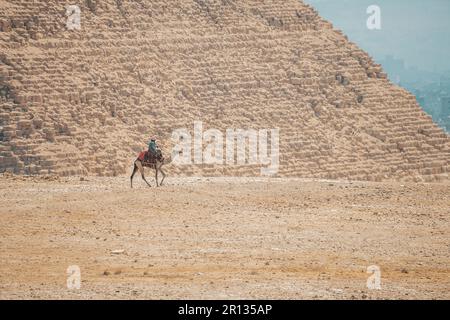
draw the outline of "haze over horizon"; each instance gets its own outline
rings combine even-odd
[[[322,17],[333,23],[334,27],[343,31],[349,38],[372,56],[378,62],[390,55],[404,60],[408,67],[415,67],[424,71],[442,73],[450,73],[450,60],[448,56],[450,49],[450,0],[430,0],[426,1],[416,0],[343,0],[339,1],[329,0],[303,0],[315,8]],[[378,5],[381,10],[381,30],[369,30],[365,24],[370,15],[365,12],[370,5]]]

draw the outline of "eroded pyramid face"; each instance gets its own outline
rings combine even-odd
[[[257,139],[255,163],[250,142],[246,137],[243,164],[237,141],[233,161],[227,162],[227,130],[263,131],[278,130],[279,135],[277,176],[363,179],[419,179],[431,180],[448,178],[450,147],[449,137],[422,111],[411,94],[389,82],[380,66],[308,6],[296,0],[260,1],[98,1],[91,0],[75,7],[63,1],[28,2],[24,1],[3,1],[0,16],[0,43],[1,155],[0,170],[21,173],[95,174],[106,175],[124,174],[141,150],[147,149],[148,136],[156,135],[162,151],[169,156],[179,142],[172,139],[176,130],[186,130],[190,138],[192,163],[170,165],[169,171],[176,175],[260,175],[263,164],[260,151],[265,141],[271,147],[272,140]],[[222,134],[223,163],[205,163],[205,154],[218,146],[204,136],[209,129]],[[201,142],[195,138],[195,122],[202,122]]]

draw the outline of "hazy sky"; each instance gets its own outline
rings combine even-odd
[[[303,0],[316,8],[322,17],[333,23],[335,27],[344,31],[348,35],[350,40],[356,43],[378,61],[389,55],[404,59],[408,66],[415,66],[423,70],[443,72],[450,70],[450,0]],[[369,30],[365,24],[369,16],[366,11],[370,5],[378,5],[381,10],[381,30]]]

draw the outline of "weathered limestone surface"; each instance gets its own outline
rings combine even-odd
[[[73,1],[51,0],[41,1],[1,0],[0,8],[0,171],[34,174],[56,173],[63,175],[83,174],[116,175],[126,172],[137,152],[143,148],[150,134],[157,134],[166,153],[171,149],[170,134],[177,128],[193,128],[193,121],[203,121],[205,129],[212,128],[280,128],[280,176],[291,176],[379,180],[391,178],[404,180],[433,181],[447,178],[450,167],[450,138],[420,109],[413,95],[389,82],[381,67],[329,23],[321,19],[312,8],[296,0],[133,0],[95,0],[77,1],[81,9],[81,30],[66,30],[66,8]],[[178,174],[225,175],[259,175],[258,166],[193,166],[179,167],[171,165],[170,172]]]

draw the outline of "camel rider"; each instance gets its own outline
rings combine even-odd
[[[157,152],[158,147],[156,143],[156,138],[154,137],[152,137],[148,145],[148,151],[149,155],[153,155],[155,158],[157,154]]]

